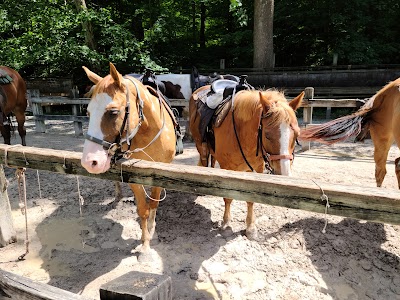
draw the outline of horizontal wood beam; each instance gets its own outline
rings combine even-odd
[[[47,96],[43,97],[33,97],[30,99],[31,103],[45,104],[62,105],[66,104],[73,105],[85,105],[89,104],[90,100],[90,98],[74,98],[74,99],[66,97],[60,96]]]
[[[66,115],[34,115],[34,119],[37,120],[60,120],[67,121],[82,122],[89,121],[89,117],[85,116]]]
[[[292,177],[232,171],[185,165],[159,163],[140,160],[133,160],[121,162],[114,166],[106,173],[97,175],[89,174],[80,164],[81,152],[75,152],[31,147],[0,145],[0,163],[13,167],[23,167],[60,173],[81,175],[117,181],[121,181],[121,171],[123,182],[136,183],[152,186],[161,186],[169,189],[198,194],[204,194],[232,198],[237,200],[248,201],[321,213],[325,213],[326,201],[321,198],[323,191],[328,197],[330,206],[328,214],[377,222],[400,225],[400,194],[398,190],[351,185],[340,185]]]
[[[301,107],[357,107],[361,104],[362,106],[363,102],[358,99],[309,99],[307,100],[303,100]]]
[[[0,299],[19,300],[66,300],[94,300],[91,298],[89,298],[76,294],[42,283],[36,282],[32,280],[19,275],[4,271],[0,269]]]

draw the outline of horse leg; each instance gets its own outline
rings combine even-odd
[[[400,188],[400,157],[399,157],[395,159],[395,173],[397,178],[399,190]],[[398,125],[396,126],[397,125],[393,126],[393,132],[396,143],[399,149],[400,149],[400,129]],[[399,116],[400,118],[400,115]]]
[[[375,172],[375,176],[377,187],[381,187],[382,183],[387,172],[386,167],[386,163],[389,150],[393,140],[388,136],[381,133],[386,131],[382,127],[376,128],[378,125],[374,127],[371,126],[370,132],[374,145],[374,150]],[[377,129],[380,129],[379,132]]]
[[[150,209],[148,221],[148,228],[150,236],[150,239],[154,241],[158,240],[158,238],[155,230],[156,224],[156,214],[159,203],[161,191],[162,191],[162,188],[158,187],[152,187],[151,194],[151,198],[149,202]]]
[[[396,157],[395,164],[395,172],[397,179],[398,183],[398,187],[400,190],[400,157],[398,157],[397,159]]]
[[[221,229],[226,232],[229,230],[231,233],[232,229],[230,224],[231,222],[231,215],[230,210],[233,199],[228,198],[224,198],[225,206],[225,208],[223,218],[223,222],[221,228]]]
[[[256,240],[258,235],[257,226],[256,228],[255,221],[255,217],[253,208],[254,204],[253,202],[247,202],[247,209],[246,226],[247,224],[246,231],[246,236],[251,240]]]
[[[137,210],[140,220],[140,224],[142,232],[141,238],[142,242],[142,246],[140,252],[139,258],[142,260],[151,260],[150,247],[150,241],[151,237],[148,228],[148,221],[150,213],[150,207],[146,200],[146,195],[143,186],[138,184],[130,184],[130,187],[134,194],[135,195]]]
[[[12,145],[11,144],[11,128],[10,124],[5,123],[7,124],[3,124],[0,126],[0,130],[4,140],[4,144]]]
[[[25,113],[23,112],[17,112],[16,110],[15,114],[18,126],[18,131],[21,138],[21,142],[23,146],[26,146],[26,139],[25,141],[26,134],[26,130],[24,125],[25,123]]]
[[[200,159],[198,165],[201,166],[208,167],[209,163],[209,159],[210,155],[209,153],[208,144],[205,142],[204,141],[201,145],[200,149],[198,149],[200,154]]]

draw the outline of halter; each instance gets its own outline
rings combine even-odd
[[[258,140],[257,145],[256,156],[258,156],[258,152],[261,147],[262,156],[264,160],[266,169],[268,169],[273,174],[273,170],[271,166],[271,161],[274,161],[284,159],[294,160],[294,152],[291,154],[269,154],[266,150],[262,142],[262,119],[266,118],[267,114],[260,114],[260,119],[258,133]]]
[[[123,142],[129,146],[131,141],[137,133],[144,119],[143,109],[144,103],[143,99],[141,97],[140,91],[138,87],[136,82],[126,75],[124,78],[127,79],[133,83],[136,89],[137,93],[136,102],[138,109],[139,122],[134,129],[130,132],[128,119],[130,112],[130,99],[129,95],[130,93],[129,86],[125,83],[124,83],[126,90],[126,100],[125,113],[122,125],[121,124],[120,134],[118,135],[113,143],[97,138],[86,133],[84,138],[100,145],[102,145],[103,149],[107,151],[109,156],[112,156],[114,161],[115,161],[123,157],[123,154],[121,150]],[[127,136],[121,140],[121,134],[124,130],[126,126]],[[156,137],[160,136],[158,134]]]
[[[259,123],[257,141],[257,145],[256,156],[258,156],[259,149],[261,148],[262,156],[265,164],[265,168],[269,170],[272,174],[273,173],[273,169],[271,167],[271,161],[286,159],[294,160],[294,154],[288,155],[290,154],[272,154],[274,155],[269,154],[263,144],[262,139],[262,119],[266,118],[268,114],[264,114],[260,113]],[[232,109],[232,118],[235,135],[238,142],[239,148],[243,158],[244,158],[245,162],[252,172],[254,172],[253,168],[248,161],[244,153],[237,133],[236,126],[234,118],[234,112]]]

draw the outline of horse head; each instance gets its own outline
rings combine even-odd
[[[262,109],[260,117],[260,123],[259,142],[258,147],[262,153],[267,166],[272,170],[274,174],[283,175],[291,175],[291,170],[294,158],[294,153],[297,139],[300,133],[300,130],[295,112],[299,108],[304,97],[304,91],[288,103],[283,94],[277,91],[265,91],[259,92]]]
[[[83,67],[88,77],[95,85],[92,90],[91,95],[91,99],[87,109],[89,117],[89,124],[84,145],[81,163],[86,170],[91,173],[97,174],[105,172],[110,168],[111,160],[117,150],[120,150],[122,142],[129,141],[138,130],[143,120],[143,114],[141,111],[143,105],[140,101],[138,94],[142,91],[142,86],[139,81],[131,77],[130,80],[125,79],[116,69],[114,65],[110,63],[110,74],[103,78],[91,71],[87,67]],[[136,105],[129,103],[136,98]]]
[[[175,84],[170,81],[162,81],[165,87],[165,96],[172,99],[185,99],[185,98],[181,91],[181,87],[179,84]]]

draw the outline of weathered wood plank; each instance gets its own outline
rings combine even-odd
[[[135,271],[131,271],[101,286],[100,291],[100,300],[172,300],[172,282],[170,277],[166,275],[139,272]]]
[[[46,96],[44,97],[32,97],[31,100],[32,103],[43,104],[64,105],[62,104],[79,105],[86,105],[90,102],[90,98],[76,98],[72,99],[67,97],[59,96]]]
[[[61,300],[87,300],[92,299],[69,292],[43,283],[39,283],[27,278],[6,271],[0,270],[0,300]]]
[[[34,119],[35,121],[40,120],[42,121],[47,120],[58,120],[69,121],[80,122],[84,122],[89,120],[89,117],[85,116],[66,115],[34,115]]]
[[[26,167],[60,173],[81,175],[117,181],[121,181],[121,171],[124,183],[138,183],[151,186],[161,186],[169,189],[198,194],[205,194],[224,197],[228,197],[244,201],[249,201],[321,213],[325,212],[326,202],[321,200],[321,187],[329,198],[329,214],[366,220],[400,225],[400,192],[396,190],[352,185],[339,185],[323,182],[315,182],[311,180],[291,177],[231,171],[226,170],[184,165],[159,163],[140,160],[132,160],[119,163],[104,174],[94,175],[87,172],[80,164],[81,153],[41,148],[0,145],[0,163],[15,167]],[[25,157],[30,165],[26,166]]]
[[[358,104],[362,104],[359,99],[317,99],[313,98],[315,99],[311,99],[304,101],[301,107],[346,107],[353,108],[359,106]]]

